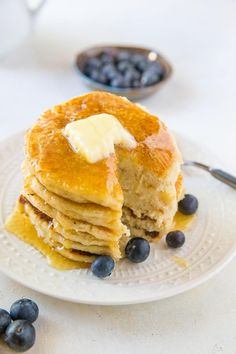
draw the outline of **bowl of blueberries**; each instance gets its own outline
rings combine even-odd
[[[172,72],[172,67],[164,57],[158,52],[154,50],[139,47],[117,46],[96,46],[81,52],[76,57],[75,67],[80,76],[87,86],[94,90],[108,91],[112,93],[127,97],[132,100],[139,99],[155,92],[170,76]]]

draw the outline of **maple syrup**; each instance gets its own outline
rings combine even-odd
[[[43,239],[38,236],[36,231],[34,227],[31,223],[28,216],[25,213],[21,212],[20,208],[16,208],[14,212],[11,216],[7,221],[5,226],[8,231],[14,234],[21,240],[34,247],[44,255],[47,259],[49,265],[60,270],[66,270],[82,268],[86,268],[90,266],[89,264],[82,262],[78,262],[68,259],[64,257],[54,250],[48,245],[44,243]]]

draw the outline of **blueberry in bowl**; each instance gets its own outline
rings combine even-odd
[[[170,77],[172,70],[171,66],[163,56],[157,51],[149,49],[137,47],[113,46],[102,46],[98,47],[93,47],[78,54],[76,58],[75,66],[77,71],[82,79],[91,89],[107,91],[135,100],[149,95],[153,93]]]

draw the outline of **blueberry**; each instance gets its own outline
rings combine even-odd
[[[109,276],[112,272],[115,266],[115,263],[113,259],[109,256],[98,256],[93,262],[91,266],[92,273],[96,276],[102,278]]]
[[[117,76],[111,80],[110,84],[112,87],[119,88],[124,88],[125,86],[125,82],[122,76]]]
[[[91,78],[95,81],[99,81],[100,73],[100,71],[96,69],[92,69],[89,76],[91,77],[89,78]]]
[[[136,65],[136,68],[141,72],[145,71],[147,69],[148,65],[148,60],[145,58],[143,58],[143,59],[139,61]]]
[[[87,66],[89,66],[91,68],[96,69],[94,68],[99,69],[101,66],[101,60],[99,58],[95,57],[91,57],[87,60],[86,65]]]
[[[145,59],[145,56],[141,54],[137,53],[133,53],[135,54],[132,54],[131,59],[132,63],[136,66]]]
[[[150,245],[148,241],[140,237],[134,237],[136,238],[132,238],[127,244],[125,249],[125,253],[127,257],[131,262],[138,263],[145,261],[149,255],[150,251]]]
[[[167,245],[171,248],[178,248],[182,246],[185,242],[185,236],[183,232],[181,231],[171,231],[173,232],[169,232],[166,237],[166,241]]]
[[[95,70],[91,73],[91,76],[90,76],[93,80],[103,84],[107,84],[108,82],[108,80],[104,74],[99,71]]]
[[[109,64],[113,63],[114,59],[112,55],[106,52],[103,53],[99,56],[101,57],[99,57],[102,64]]]
[[[0,309],[0,335],[2,335],[5,331],[8,326],[11,322],[11,318],[9,313],[5,310],[4,309]]]
[[[117,76],[118,75],[117,71],[115,67],[112,63],[107,63],[109,64],[105,64],[101,69],[101,74],[102,74],[108,79],[106,80],[111,80]]]
[[[93,80],[103,84],[107,84],[108,83],[108,79],[107,78],[103,73],[96,69],[93,69],[90,74],[91,75],[89,75],[92,80],[93,78]]]
[[[29,299],[25,298],[23,298],[13,303],[10,309],[10,315],[13,320],[19,320],[17,319],[27,320],[27,321],[32,323],[38,318],[39,310],[37,304],[33,301]]]
[[[154,62],[149,62],[147,67],[147,71],[148,70],[159,75],[163,75],[164,74],[164,70],[163,66],[158,62],[156,61]]]
[[[104,84],[108,84],[108,80],[105,75],[104,76],[101,72],[98,78],[98,82]]]
[[[128,70],[127,70],[124,75],[124,78],[127,80],[133,81],[135,80],[139,80],[140,78],[140,74],[136,69],[132,69],[132,68]]]
[[[36,334],[35,333],[35,329],[32,324],[25,320],[17,320],[13,322],[7,327],[4,337],[4,341],[8,344],[9,347],[17,352],[23,352],[29,349],[34,345],[35,341]]]
[[[197,211],[198,207],[198,201],[196,197],[190,194],[186,194],[182,200],[178,203],[178,210],[183,214],[187,215],[191,215],[195,213]]]
[[[123,77],[123,83],[122,88],[128,88],[132,87],[132,83],[130,79],[125,77]]]
[[[116,54],[116,58],[117,62],[119,61],[126,60],[130,60],[131,56],[131,53],[127,51],[121,51]]]
[[[139,80],[135,80],[133,81],[131,86],[134,88],[138,88],[141,87],[141,82]]]
[[[133,67],[133,65],[128,61],[123,60],[123,61],[118,62],[117,64],[117,68],[119,72],[124,73],[128,70],[132,69]]]
[[[151,70],[148,69],[144,71],[141,78],[141,84],[144,86],[148,86],[152,85],[156,83],[160,80],[160,75],[158,73],[154,72]]]

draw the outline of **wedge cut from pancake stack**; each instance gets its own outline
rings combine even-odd
[[[140,236],[152,241],[156,240],[164,234],[170,227],[177,209],[178,202],[182,196],[183,190],[181,167],[181,155],[172,136],[166,127],[159,119],[128,100],[108,93],[100,92],[93,92],[59,105],[45,112],[28,132],[25,139],[25,160],[23,165],[24,179],[24,185],[14,212],[7,222],[5,227],[12,232],[19,234],[12,225],[12,221],[16,212],[26,216],[34,226],[39,237],[54,250],[65,258],[78,262],[78,267],[82,262],[86,267],[94,260],[97,255],[109,255],[116,260],[120,259],[129,237]],[[119,145],[115,146],[115,153],[106,158],[90,164],[79,154],[73,150],[62,132],[67,124],[80,119],[84,119],[101,113],[107,113],[117,118],[122,125],[136,140],[137,146],[132,150],[123,148]]]

